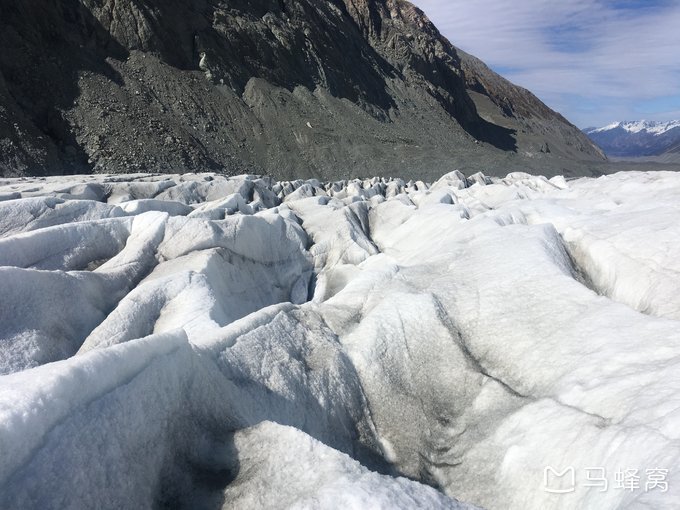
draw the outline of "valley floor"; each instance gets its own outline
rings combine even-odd
[[[323,183],[316,181],[275,182],[250,176],[228,178],[213,174],[85,176],[0,180],[0,465],[0,508],[429,508],[560,509],[673,508],[680,497],[680,174],[669,172],[624,172],[595,179],[547,179],[514,172],[502,179],[451,172],[432,184],[379,179]]]

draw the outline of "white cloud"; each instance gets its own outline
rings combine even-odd
[[[499,0],[415,0],[440,30],[455,45],[479,57],[492,67],[501,70],[507,78],[531,90],[579,125],[605,123],[641,112],[645,100],[663,105],[663,97],[680,95],[680,62],[678,58],[680,47],[680,2],[667,3],[663,6],[651,0],[645,5],[640,1],[636,10],[616,8],[621,2],[597,0],[572,0],[565,2],[542,0],[523,0],[515,2]],[[669,100],[667,111],[655,112],[662,118],[676,112],[680,105],[679,99]],[[575,97],[589,105],[580,109]],[[601,102],[602,109],[593,109],[591,104]]]

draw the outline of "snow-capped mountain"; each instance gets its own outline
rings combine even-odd
[[[661,156],[671,152],[678,152],[680,147],[680,120],[662,122],[654,121],[638,120],[640,121],[630,121],[616,122],[599,128],[595,127],[587,128],[583,132],[601,147],[608,156],[623,157],[640,157]]]
[[[468,503],[489,510],[676,508],[680,495],[680,224],[677,220],[680,172],[622,172],[597,179],[544,178],[515,172],[502,179],[451,172],[432,184],[380,178],[324,183],[318,180],[279,182],[247,176],[227,178],[219,174],[76,176],[0,180],[0,460],[0,509],[209,508],[213,509],[310,508],[470,509]],[[633,489],[616,489],[620,479]]]
[[[665,122],[651,121],[642,120],[640,121],[632,121],[616,122],[600,128],[589,128],[584,131],[589,134],[609,131],[615,129],[620,128],[630,133],[639,133],[644,131],[654,135],[660,135],[674,128],[680,127],[680,121],[677,120]]]

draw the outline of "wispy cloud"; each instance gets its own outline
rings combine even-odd
[[[502,0],[413,0],[453,44],[477,56],[512,81],[529,89],[580,126],[606,124],[614,120],[647,117],[662,120],[677,117],[680,105],[680,2],[668,0],[572,0],[565,2],[546,0],[520,0],[513,2]]]

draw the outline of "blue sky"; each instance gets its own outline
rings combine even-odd
[[[554,109],[559,111],[579,127],[600,126],[621,120],[667,120],[680,119],[680,0],[490,0],[413,0],[453,44],[484,60],[489,66],[518,85],[528,88]]]

